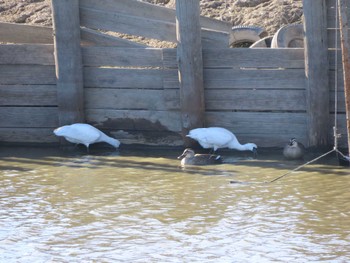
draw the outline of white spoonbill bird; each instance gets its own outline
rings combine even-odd
[[[62,126],[54,130],[54,134],[57,136],[62,136],[68,141],[72,143],[79,144],[84,144],[89,151],[89,145],[95,143],[101,142],[105,142],[117,148],[119,147],[120,143],[118,140],[108,136],[104,133],[96,128],[88,124],[82,123],[74,123],[76,124]]]
[[[256,156],[257,152],[257,145],[253,143],[240,144],[236,137],[233,133],[226,129],[221,127],[210,127],[206,128],[198,128],[190,130],[189,135],[185,135],[195,140],[204,148],[213,148],[214,152],[220,148],[226,148],[235,149],[240,151],[244,151],[248,150],[252,151]]]

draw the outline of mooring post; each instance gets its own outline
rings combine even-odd
[[[83,76],[82,59],[80,43],[80,30],[79,7],[79,0],[51,0],[53,20],[54,40],[55,63],[56,67],[57,87],[58,112],[59,126],[84,121],[83,88]]]
[[[350,4],[343,0],[338,0],[339,18],[341,43],[342,55],[343,72],[344,78],[344,88],[346,112],[346,121],[347,131],[348,145],[349,157],[350,155],[350,55],[349,51],[350,47],[350,40],[348,32],[349,28],[350,18]]]
[[[204,126],[205,108],[204,99],[203,76],[202,44],[201,41],[200,12],[199,0],[176,0],[176,22],[177,44],[178,73],[180,84],[180,99],[182,122],[182,130],[185,146],[191,146],[191,141],[185,137],[189,130],[195,128],[202,127]]]
[[[329,119],[330,121],[329,90],[329,67],[328,58],[327,35],[326,5],[325,0],[303,0],[304,24],[305,38],[304,36],[305,56],[305,70],[307,81],[307,90],[306,94],[307,106],[307,115],[308,123],[307,127],[308,133],[308,146],[320,147],[329,145],[330,130]]]

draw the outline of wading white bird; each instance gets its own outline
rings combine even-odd
[[[222,159],[220,155],[206,154],[195,154],[195,153],[192,149],[188,148],[184,150],[184,151],[179,157],[178,155],[178,159],[181,159],[181,166],[192,165],[203,165],[220,164],[222,163]]]
[[[244,151],[248,150],[253,152],[255,156],[257,153],[257,145],[253,143],[240,144],[235,135],[227,129],[219,127],[210,127],[208,128],[198,128],[191,130],[187,136],[197,141],[204,148],[213,148],[214,152],[220,148],[226,148],[235,149],[240,151]]]
[[[291,160],[302,159],[304,156],[305,152],[305,148],[303,144],[299,142],[294,138],[291,138],[288,144],[286,145],[285,146],[283,150],[283,154],[285,158]]]
[[[74,123],[76,124],[62,126],[54,130],[54,134],[57,136],[62,136],[68,141],[72,143],[79,144],[84,144],[89,151],[89,145],[95,143],[101,142],[105,142],[117,148],[119,147],[120,143],[118,140],[108,136],[101,131],[94,127],[88,124],[80,123]]]

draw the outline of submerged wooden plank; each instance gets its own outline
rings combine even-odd
[[[3,128],[14,127],[18,128],[22,127],[31,128],[37,128],[58,127],[58,112],[57,107],[0,107],[0,127]]]
[[[106,66],[135,67],[162,67],[162,49],[142,48],[130,48],[108,47],[82,47],[83,57],[83,62],[84,66]]]
[[[4,64],[4,65],[8,64],[12,65],[21,64],[27,64],[48,65],[54,65],[53,45],[39,44],[34,45],[32,44],[25,44],[19,45],[9,44],[7,45],[0,45],[0,64]]]
[[[158,89],[162,89],[163,87],[162,70],[152,69],[124,69],[102,68],[96,68],[84,67],[84,83],[85,87],[106,87],[113,88],[141,88]]]
[[[20,43],[43,44],[53,44],[52,28],[50,27],[39,26],[9,23],[0,22],[0,42],[9,43]]]
[[[47,143],[51,143],[58,142],[58,137],[56,137],[53,133],[53,128],[4,128],[0,127],[0,142],[7,143],[33,143],[38,144],[43,143],[43,144]]]
[[[15,106],[13,105],[20,106],[57,106],[57,94],[56,85],[0,85],[0,106]]]
[[[31,85],[55,85],[56,83],[55,66],[31,65],[0,65],[0,85],[14,85],[18,84]]]

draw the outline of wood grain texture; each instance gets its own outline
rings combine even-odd
[[[18,128],[22,127],[31,128],[38,128],[57,127],[58,123],[58,114],[57,107],[0,107],[0,119],[1,127],[9,127]]]
[[[162,70],[154,69],[129,69],[125,68],[121,69],[115,68],[106,68],[84,67],[84,83],[85,87],[115,88],[119,88],[154,89],[163,89],[163,77]]]
[[[83,8],[88,8],[101,10],[109,12],[113,12],[126,14],[141,17],[148,19],[158,20],[166,22],[175,23],[176,21],[175,17],[177,12],[173,9],[155,5],[144,2],[137,1],[131,0],[101,0],[97,2],[94,0],[81,0],[79,5]],[[230,32],[232,27],[231,23],[214,19],[208,17],[200,16],[200,23],[203,28],[226,32]]]
[[[23,45],[10,44],[6,45],[0,45],[0,65],[15,65],[22,64],[43,65],[54,65],[54,56],[53,54],[54,48],[52,44],[25,44]]]
[[[327,36],[326,11],[326,4],[325,0],[315,0],[313,1],[303,0],[305,39],[304,38],[305,48],[305,57],[307,84],[308,86],[306,96],[307,94],[308,124],[308,146],[324,146],[329,145],[328,129],[329,119],[329,81],[328,77],[329,67],[328,57]]]
[[[191,146],[191,142],[186,136],[190,130],[195,128],[204,127],[205,123],[204,115],[205,113],[205,104],[203,78],[202,43],[200,37],[201,36],[199,20],[199,0],[176,0],[177,33],[177,50],[178,72],[178,76],[180,83],[180,97],[182,128],[182,133],[186,147]]]
[[[17,43],[52,44],[53,42],[52,28],[50,27],[39,26],[8,23],[0,22],[0,42],[9,43]]]
[[[57,96],[56,85],[0,85],[0,106],[57,106]]]
[[[0,85],[15,85],[19,84],[28,85],[56,85],[55,66],[35,65],[24,65],[20,64],[18,65],[0,65]]]
[[[141,48],[130,48],[108,47],[100,47],[82,47],[83,57],[83,62],[84,66],[107,66],[130,67],[163,67],[162,54],[162,49],[156,49],[151,48],[147,49]]]
[[[52,0],[53,27],[54,31],[55,58],[57,82],[57,96],[59,111],[59,126],[80,122],[84,122],[84,107],[83,102],[84,98],[83,89],[83,71],[81,50],[80,43],[81,39],[80,34],[79,7],[79,0]]]
[[[22,128],[24,127],[16,128],[6,128],[0,127],[0,143],[7,143],[20,144],[21,146],[25,143],[31,143],[36,145],[40,144],[57,143],[59,138],[53,134],[53,128]]]

